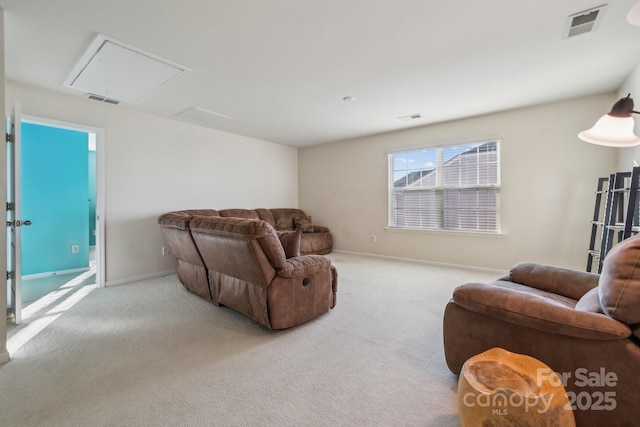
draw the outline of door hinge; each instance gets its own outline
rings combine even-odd
[[[9,211],[14,211],[15,209],[15,203],[13,202],[7,202],[6,205],[6,210]]]
[[[12,279],[14,275],[13,272],[14,271],[7,271],[6,274],[6,279],[8,280]]]
[[[6,221],[6,226],[9,227],[14,227],[29,226],[33,223],[29,220],[24,220],[26,221],[18,220],[14,220],[12,221]]]
[[[14,142],[14,134],[6,134],[6,141],[7,143],[12,142]]]

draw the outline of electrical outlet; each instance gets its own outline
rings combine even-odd
[[[162,256],[166,256],[170,255],[170,251],[169,248],[163,246],[162,249]]]
[[[374,234],[372,234],[371,237],[371,242],[376,243],[377,241],[377,236]]]
[[[79,253],[79,245],[75,244],[77,245],[71,245],[71,252],[72,254],[76,254]]]

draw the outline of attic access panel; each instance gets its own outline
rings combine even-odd
[[[185,67],[173,63],[100,34],[92,43],[64,83],[65,86],[103,97],[136,104],[146,96],[189,70]]]

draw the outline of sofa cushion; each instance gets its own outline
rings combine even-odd
[[[300,249],[301,245],[301,233],[300,229],[295,231],[276,231],[282,245],[287,259],[294,257],[302,256],[301,255]]]
[[[600,276],[598,288],[599,297],[604,313],[615,319],[630,325],[640,323],[640,235],[625,240],[615,245],[609,252],[605,258]]]
[[[554,294],[556,294],[578,300],[591,289],[597,287],[599,278],[598,274],[580,271],[553,266],[527,262],[523,262],[517,264],[510,269],[509,279],[514,282],[519,283]]]
[[[178,214],[190,216],[220,216],[218,211],[214,209],[190,209],[186,210],[177,211],[174,213]]]
[[[616,340],[631,336],[631,330],[627,325],[601,314],[579,311],[574,309],[570,299],[564,302],[539,294],[492,284],[474,283],[469,283],[456,287],[453,294],[453,301],[462,308],[500,320],[538,330],[577,338],[597,340]]]
[[[259,208],[254,211],[258,214],[258,215],[260,219],[268,222],[274,229],[278,230],[277,225],[276,227],[276,222],[273,215],[269,209]]]
[[[285,264],[286,258],[284,250],[274,229],[266,221],[233,217],[209,217],[195,216],[191,221],[189,226],[193,233],[196,232],[208,234],[217,234],[234,236],[239,239],[248,240],[255,239],[259,244],[272,266],[276,269],[282,268]]]
[[[604,314],[600,302],[598,294],[598,288],[596,287],[587,292],[576,304],[575,309],[581,311],[597,313]]]
[[[263,221],[259,221],[269,228],[269,233],[265,236],[257,239],[260,246],[271,263],[274,269],[280,269],[284,267],[286,259],[286,255],[283,247],[275,231],[269,224]]]
[[[299,209],[295,208],[275,208],[270,210],[275,222],[275,228],[280,231],[287,230],[294,230],[294,220],[297,218],[302,218],[306,217],[305,212]]]
[[[171,212],[160,215],[156,221],[163,227],[169,228],[173,228],[187,230],[188,228],[189,221],[191,217],[189,215],[176,212]]]
[[[218,211],[213,209],[194,209],[190,210],[174,211],[165,213],[159,216],[157,220],[158,224],[166,226],[172,226],[185,229],[188,229],[188,223],[192,216],[219,216]]]
[[[315,230],[312,222],[312,218],[309,216],[306,217],[294,219],[294,228],[303,232],[304,233],[313,233]]]
[[[219,211],[220,216],[225,217],[232,217],[252,219],[261,219],[258,214],[255,210],[245,209],[225,209]]]

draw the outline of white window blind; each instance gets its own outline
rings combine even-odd
[[[468,144],[426,148],[417,150],[392,152],[388,154],[389,227],[483,232],[496,233],[500,231],[500,167],[499,140],[493,140]]]

